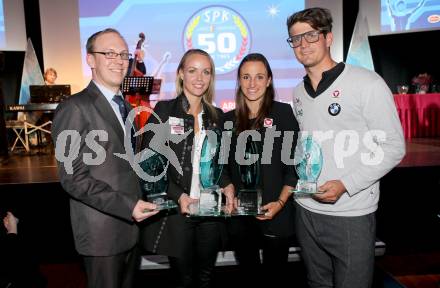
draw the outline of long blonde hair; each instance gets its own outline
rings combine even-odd
[[[199,49],[191,49],[186,51],[181,59],[176,71],[176,81],[175,79],[176,95],[178,96],[184,93],[183,86],[183,81],[179,74],[184,68],[186,64],[186,60],[192,55],[197,54],[207,57],[211,67],[211,76],[208,88],[202,96],[202,100],[209,110],[210,114],[215,118],[217,114],[215,108],[212,103],[213,103],[215,92],[215,66],[214,62],[209,54],[203,50]]]

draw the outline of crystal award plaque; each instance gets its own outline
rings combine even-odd
[[[222,193],[220,187],[218,186],[218,182],[221,176],[223,165],[219,163],[220,156],[221,130],[219,129],[206,130],[207,135],[204,138],[200,154],[200,197],[198,203],[192,204],[190,206],[191,216],[208,216],[213,217],[224,216],[222,209]]]
[[[167,161],[166,157],[162,155],[151,150],[147,150],[151,155],[146,159],[140,163],[141,168],[149,175],[155,177],[161,175],[163,172],[163,176],[155,182],[142,181],[142,186],[143,200],[150,202],[157,205],[157,210],[161,210],[172,209],[179,206],[172,200],[167,197],[168,177],[166,171],[168,161]]]
[[[260,163],[258,159],[260,152],[259,154],[258,144],[252,141],[247,141],[246,146],[245,154],[244,156],[245,160],[249,160],[254,157],[258,157],[249,165],[239,165],[238,168],[242,186],[237,192],[237,208],[232,213],[233,216],[246,215],[252,215],[254,216],[264,214],[264,211],[261,210],[262,202],[262,190],[260,186]]]
[[[291,191],[298,196],[303,196],[312,195],[320,192],[318,190],[317,180],[321,172],[322,167],[323,163],[323,158],[321,149],[318,143],[309,136],[301,140],[298,144],[295,153],[295,169],[299,178],[296,187]]]

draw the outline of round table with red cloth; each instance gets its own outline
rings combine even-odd
[[[430,93],[428,94],[395,94],[394,99],[400,120],[402,124],[404,135],[406,139],[417,138],[431,138],[440,137],[440,93]]]

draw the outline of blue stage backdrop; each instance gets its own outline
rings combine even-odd
[[[153,0],[106,0],[99,1],[79,0],[81,46],[84,47],[88,37],[96,31],[109,27],[117,28],[126,39],[131,53],[135,50],[141,32],[145,33],[146,38],[143,44],[147,74],[163,79],[161,93],[152,99],[168,99],[174,97],[176,68],[181,57],[186,50],[192,48],[199,48],[209,52],[216,64],[216,105],[227,111],[234,107],[233,103],[237,69],[238,64],[245,55],[252,52],[262,53],[269,59],[274,75],[274,81],[278,100],[290,103],[292,89],[302,78],[304,74],[303,68],[294,58],[293,52],[286,42],[287,35],[286,20],[289,15],[304,8],[304,1],[229,0],[217,1]],[[83,69],[85,76],[90,77],[90,70],[84,60]],[[81,58],[85,59],[85,48]]]

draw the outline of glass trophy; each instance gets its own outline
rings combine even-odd
[[[154,182],[142,181],[142,186],[143,200],[144,200],[157,205],[157,210],[161,210],[172,209],[179,206],[172,200],[167,197],[168,177],[166,171],[168,161],[167,161],[166,157],[158,153],[150,151],[152,155],[140,163],[141,168],[150,176],[157,176],[165,171],[164,175],[158,180]]]
[[[296,161],[295,169],[299,178],[296,187],[291,191],[297,196],[309,196],[320,192],[318,190],[317,180],[321,172],[322,167],[323,163],[323,158],[321,149],[318,143],[309,136],[309,137],[302,139],[298,144],[295,153],[295,163]]]
[[[242,187],[237,192],[237,208],[231,214],[235,216],[244,215],[252,215],[254,216],[264,214],[264,211],[261,210],[262,202],[262,190],[260,186],[260,161],[256,160],[251,165],[240,165],[238,166]],[[246,144],[246,148],[244,157],[247,161],[253,157],[259,157],[259,150],[256,142],[250,141],[249,140]]]
[[[224,216],[222,209],[222,192],[218,184],[218,182],[221,176],[223,165],[219,163],[220,156],[221,130],[219,129],[215,129],[207,131],[210,135],[206,135],[203,141],[200,157],[200,197],[198,202],[190,205],[191,216],[209,216],[211,217]]]

